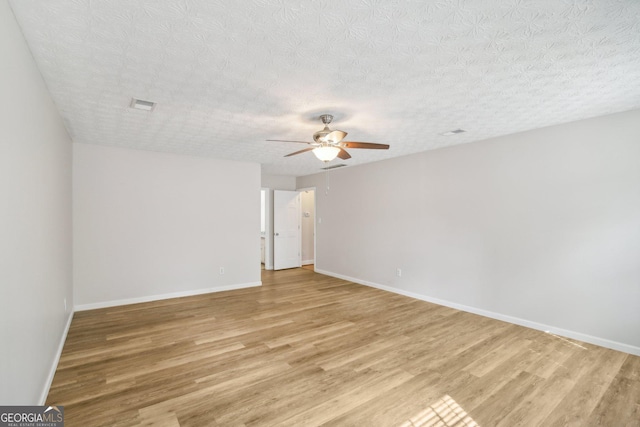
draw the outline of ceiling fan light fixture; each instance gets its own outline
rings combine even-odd
[[[340,152],[340,148],[335,146],[323,145],[325,146],[319,146],[312,150],[315,156],[320,160],[324,162],[328,162],[336,158],[339,152]]]

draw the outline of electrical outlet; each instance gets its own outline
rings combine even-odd
[[[224,267],[220,267],[219,272],[220,275],[222,275],[226,272],[225,271]]]
[[[397,277],[401,277],[402,275],[402,270],[399,268],[397,268],[396,271],[396,275]]]

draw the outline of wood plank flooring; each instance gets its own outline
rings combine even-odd
[[[65,406],[66,426],[333,426],[574,426],[640,426],[640,357],[610,350],[328,277],[303,268],[277,272],[263,271],[263,287],[75,313],[46,404]]]

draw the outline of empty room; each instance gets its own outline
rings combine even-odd
[[[38,419],[65,426],[565,426],[640,426],[640,2],[634,0],[322,1],[253,0],[242,2],[199,0],[0,0],[0,290],[0,426]]]

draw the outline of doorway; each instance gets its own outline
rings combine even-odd
[[[298,195],[300,206],[296,217],[300,232],[297,257],[298,261],[294,267],[304,267],[310,270],[315,270],[316,256],[316,188],[311,187],[293,191],[285,191],[289,196]],[[263,270],[274,270],[276,262],[275,240],[280,237],[275,235],[281,231],[276,230],[275,221],[275,193],[281,191],[262,187],[261,196],[261,264]]]

